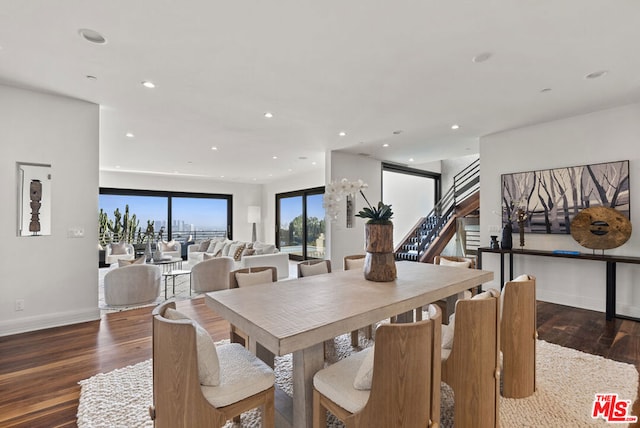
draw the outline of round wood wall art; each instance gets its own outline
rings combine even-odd
[[[625,243],[631,237],[632,226],[628,218],[618,211],[612,208],[599,206],[587,208],[581,211],[576,215],[571,223],[570,228],[572,237],[581,245],[590,249],[610,249],[618,247]]]

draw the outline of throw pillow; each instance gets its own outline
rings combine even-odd
[[[203,240],[199,245],[197,249],[197,252],[206,252],[210,244],[211,240]]]
[[[201,385],[218,386],[220,382],[220,370],[219,361],[215,345],[209,333],[198,323],[182,313],[172,308],[167,308],[164,313],[164,317],[171,320],[187,319],[192,321],[195,327],[196,333],[196,342],[199,380]]]
[[[219,241],[215,243],[212,253],[213,254],[217,257],[221,256],[222,251],[224,247],[224,241]]]
[[[234,275],[238,284],[238,287],[243,287],[261,284],[270,283],[272,282],[272,271],[269,269],[264,271],[247,273],[238,272]]]
[[[203,251],[210,253],[215,253],[215,248],[218,241],[214,239],[213,238],[210,242],[208,247]]]
[[[311,264],[313,265],[301,264],[300,266],[300,270],[303,277],[316,275],[320,274],[324,274],[328,273],[328,268],[326,263],[322,262],[321,263]]]
[[[528,275],[524,274],[521,275],[512,280],[513,282],[517,282],[528,281],[531,279]]]
[[[229,252],[229,256],[234,258],[235,261],[240,261],[243,252],[245,248],[245,243],[238,243],[236,244],[232,244],[230,247]]]
[[[274,244],[266,244],[256,241],[252,247],[256,250],[255,254],[271,254],[276,252],[276,248]]]
[[[203,256],[203,261],[206,260],[212,259],[217,257],[216,255],[208,253],[204,253]]]
[[[244,252],[243,252],[242,256],[251,256],[255,254],[255,249],[251,248],[245,248]]]
[[[161,251],[163,252],[168,251],[177,251],[177,244],[175,240],[170,240],[172,241],[162,241],[158,243],[158,247],[159,246]]]
[[[360,390],[370,390],[372,381],[374,361],[375,345],[370,348],[368,348],[360,352],[367,352],[367,354],[364,358],[356,374],[353,384],[354,388]]]
[[[229,256],[231,245],[239,243],[237,241],[233,241],[227,240],[227,242],[226,240],[222,249],[221,256]]]
[[[126,243],[122,242],[117,242],[119,243],[112,243],[110,244],[111,254],[114,255],[123,255],[127,254]]]
[[[121,267],[127,266],[135,264],[145,264],[145,256],[141,256],[141,257],[135,259],[129,260],[118,259],[118,266]]]
[[[449,260],[445,258],[440,258],[440,265],[446,266],[450,266],[464,268],[469,268],[471,262],[469,260],[463,261],[455,261]]]

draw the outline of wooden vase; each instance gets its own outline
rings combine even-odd
[[[364,264],[364,276],[367,280],[379,282],[384,282],[395,281],[397,274],[393,249],[393,224],[375,224],[367,223],[365,226],[365,248],[366,254]]]

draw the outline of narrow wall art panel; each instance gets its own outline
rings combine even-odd
[[[514,232],[519,232],[519,226],[516,220],[516,213],[519,207],[527,214],[524,224],[525,233],[570,234],[570,222],[582,209],[598,206],[614,208],[630,219],[629,164],[629,160],[619,161],[579,166],[506,174],[501,175],[502,219],[503,223],[512,222]]]

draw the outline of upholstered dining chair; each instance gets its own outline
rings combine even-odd
[[[331,260],[315,259],[300,262],[297,266],[297,274],[298,278],[327,273],[331,273]]]
[[[207,292],[221,290],[229,288],[229,273],[234,269],[235,263],[233,257],[215,257],[195,264],[191,269],[190,288],[190,294],[192,291],[199,292]]]
[[[275,377],[272,369],[239,344],[232,343],[216,346],[206,330],[197,323],[175,310],[175,302],[169,301],[155,308],[152,313],[153,379],[153,404],[149,409],[155,428],[222,427],[230,419],[238,420],[240,413],[259,407],[262,411],[262,427],[274,427],[274,385]]]
[[[119,259],[126,260],[133,260],[135,256],[134,245],[123,242],[116,243],[111,243],[105,246],[105,263],[109,265],[117,263]]]
[[[530,275],[523,275],[505,283],[501,293],[501,316],[500,333],[502,356],[502,393],[505,398],[522,398],[530,396],[535,392],[536,360],[536,341],[537,337],[536,322],[536,278]]]
[[[344,270],[353,270],[357,269],[362,270],[364,266],[364,261],[366,256],[363,254],[357,254],[355,255],[350,255],[344,256],[343,262],[343,266]],[[353,348],[359,345],[358,338],[359,330],[355,330],[351,332],[351,344]],[[367,339],[372,338],[373,334],[373,326],[369,326],[365,327],[364,332]]]
[[[313,428],[326,427],[326,410],[330,411],[348,427],[438,427],[440,419],[440,370],[441,310],[435,305],[429,305],[429,319],[413,323],[384,324],[377,328],[375,346],[340,360],[315,374],[313,380]]]
[[[433,264],[445,266],[474,269],[476,268],[475,258],[470,257],[448,256],[436,255],[433,260]],[[458,299],[465,298],[469,298],[473,295],[471,291],[466,291],[463,293],[459,293],[458,295],[450,296],[443,300],[446,306],[445,315],[447,317],[451,315],[455,309],[455,304]],[[418,308],[415,315],[417,320],[421,319],[422,312],[420,308]]]
[[[230,272],[229,277],[229,288],[238,288],[276,282],[278,277],[277,268],[270,266],[264,266],[262,267],[251,267],[239,269]],[[249,348],[249,338],[246,333],[231,323],[230,330],[230,336],[231,342],[237,343],[241,343],[247,348]]]
[[[499,320],[499,291],[491,289],[481,293],[469,299],[458,300],[455,313],[449,318],[449,325],[442,325],[442,381],[448,384],[454,391],[454,426],[458,428],[495,428],[499,426],[499,400],[500,376],[499,353],[500,339]]]

